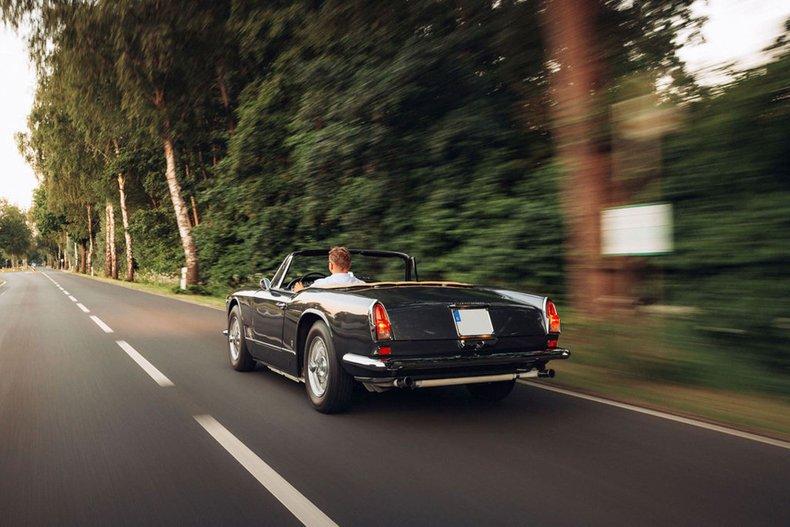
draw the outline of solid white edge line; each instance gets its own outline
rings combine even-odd
[[[329,527],[338,527],[335,523],[271,467],[244,444],[220,423],[210,415],[197,415],[193,418],[263,486],[295,516],[304,526]]]
[[[130,345],[125,341],[120,340],[115,343],[133,360],[158,384],[163,387],[174,386],[174,383],[146,359]]]
[[[79,303],[76,304],[78,308],[80,308],[83,312],[88,313],[91,311],[85,306],[81,303],[77,302]]]
[[[620,408],[672,421],[721,433],[745,439],[786,449],[790,449],[790,443],[781,440],[763,436],[709,423],[654,410],[573,391],[532,381],[526,381],[518,380],[522,384],[558,393]]]
[[[106,333],[113,333],[113,331],[111,327],[110,327],[105,323],[98,317],[94,315],[91,315],[90,318]]]
[[[74,296],[70,295],[69,294],[69,299],[74,302],[78,302],[76,298]]]

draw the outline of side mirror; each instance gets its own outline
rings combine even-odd
[[[268,291],[271,287],[271,281],[267,278],[262,278],[260,281],[260,288],[266,291]]]

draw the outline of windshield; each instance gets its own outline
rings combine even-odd
[[[359,254],[352,251],[352,263],[350,271],[355,277],[368,283],[376,282],[399,281],[409,280],[410,261],[399,255],[378,255]],[[311,275],[304,285],[307,285],[316,279],[330,274],[328,267],[328,254],[295,254],[286,272],[281,288],[289,290],[293,283],[309,273],[320,273]]]

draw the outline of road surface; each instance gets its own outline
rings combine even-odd
[[[303,386],[263,369],[241,374],[228,368],[224,336],[225,315],[220,311],[51,270],[0,275],[7,283],[0,287],[0,525],[340,525],[344,526],[425,525],[790,525],[790,453],[788,449],[520,384],[509,399],[493,407],[471,401],[462,388],[361,395],[348,414],[328,416],[315,412],[305,399]]]

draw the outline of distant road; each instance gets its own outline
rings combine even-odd
[[[361,395],[348,414],[329,416],[316,413],[305,399],[303,387],[270,372],[237,373],[227,365],[223,312],[55,271],[2,274],[0,290],[0,525],[333,525],[351,526],[628,525],[790,525],[790,450],[521,384],[507,401],[492,407],[472,401],[461,388]]]

